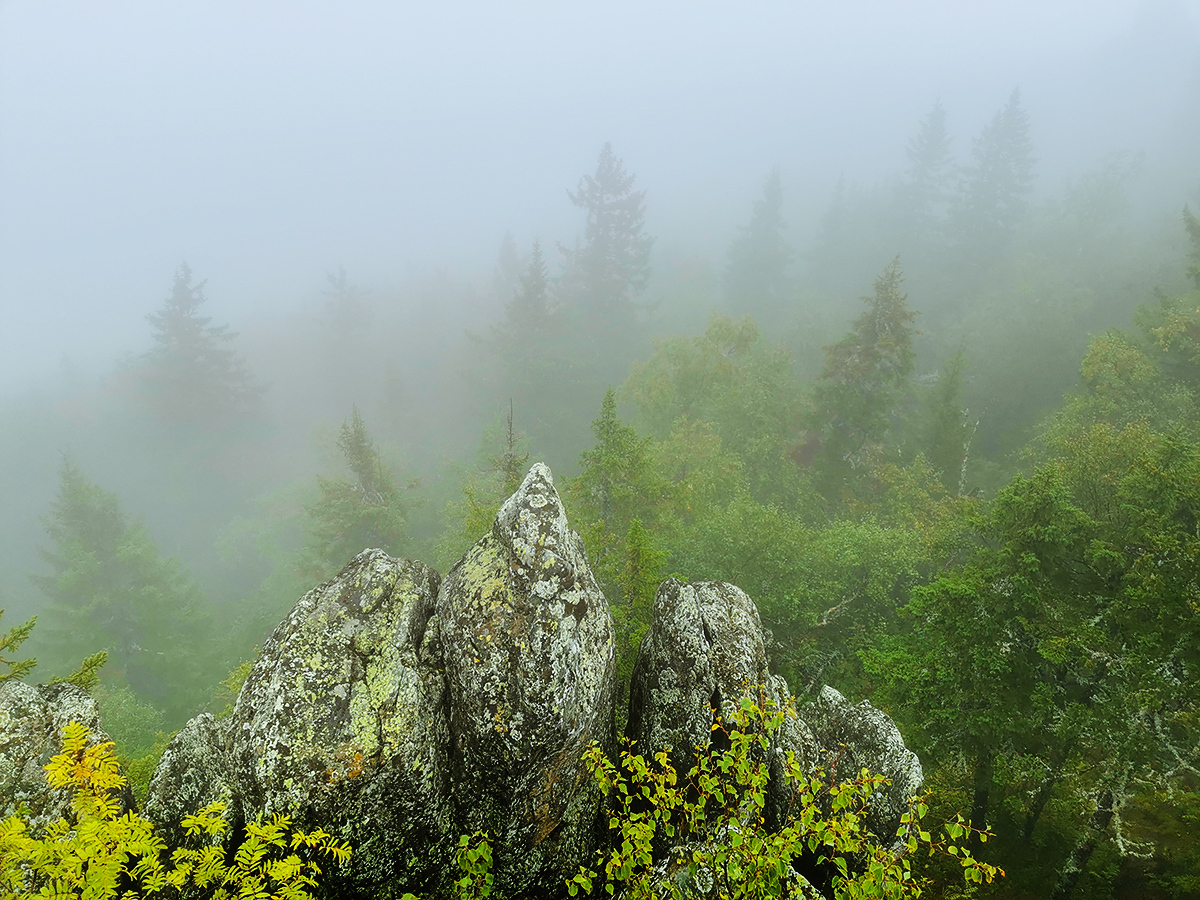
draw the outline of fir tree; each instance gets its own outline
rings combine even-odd
[[[593,335],[619,341],[627,340],[636,324],[636,299],[645,288],[650,274],[650,255],[653,239],[643,234],[645,211],[645,191],[635,190],[635,177],[626,172],[621,161],[615,156],[610,143],[603,146],[594,175],[584,175],[574,192],[567,192],[572,203],[587,213],[583,243],[574,249],[561,248],[568,262],[563,285],[566,297]]]
[[[939,223],[949,197],[953,163],[950,147],[951,142],[946,129],[946,111],[939,100],[920,125],[917,135],[909,141],[905,152],[910,165],[898,190],[898,201],[904,229],[919,243],[929,240],[939,229]]]
[[[903,277],[897,256],[876,280],[872,296],[862,298],[869,308],[855,322],[851,332],[837,343],[826,348],[827,358],[817,391],[818,417],[821,423],[825,458],[835,471],[858,468],[877,456],[893,412],[912,372],[914,361],[912,322],[915,316],[902,289]]]
[[[154,413],[164,422],[176,424],[222,425],[246,417],[256,408],[263,389],[254,383],[244,363],[230,345],[236,335],[225,326],[210,325],[211,319],[198,313],[205,300],[204,282],[194,283],[191,269],[184,263],[177,269],[171,293],[160,310],[147,316],[154,329],[154,346],[143,358],[140,380],[144,396]]]
[[[952,217],[960,243],[975,263],[986,262],[1007,247],[1027,210],[1028,196],[1032,190],[1034,158],[1029,132],[1029,115],[1020,105],[1020,90],[1014,90],[1007,103],[972,143],[972,165],[964,170],[963,179]]]
[[[788,268],[795,256],[783,237],[785,226],[782,217],[782,184],[780,172],[777,166],[770,172],[764,185],[762,195],[754,204],[750,221],[731,245],[725,279],[726,302],[733,310],[749,312],[759,318],[777,316],[787,299],[789,291]]]
[[[42,554],[51,572],[33,579],[49,599],[49,628],[53,645],[63,659],[76,659],[103,649],[108,653],[110,673],[124,679],[135,692],[159,708],[177,715],[189,711],[207,672],[209,662],[203,655],[209,624],[198,587],[184,574],[175,558],[162,558],[147,532],[123,511],[115,495],[90,482],[71,460],[63,460],[59,490],[45,525],[54,546]]]
[[[362,550],[377,547],[393,554],[397,553],[405,537],[405,522],[397,485],[380,458],[358,408],[354,405],[350,418],[343,424],[337,443],[352,480],[318,478],[320,498],[318,503],[309,507],[311,575],[322,579],[337,571]]]

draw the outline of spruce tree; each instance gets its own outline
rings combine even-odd
[[[844,470],[859,468],[878,456],[894,410],[913,370],[914,354],[912,346],[914,314],[902,290],[903,276],[897,256],[875,280],[873,296],[862,298],[869,308],[855,321],[851,332],[837,343],[826,348],[827,358],[817,389],[818,420],[820,424],[828,476],[838,479]]]
[[[905,232],[918,244],[927,242],[936,235],[942,226],[941,219],[950,196],[950,182],[954,169],[950,146],[951,142],[946,127],[946,111],[939,100],[921,123],[917,134],[907,143],[906,154],[909,164],[897,196],[902,226]]]
[[[46,616],[52,644],[61,660],[73,660],[107,650],[109,674],[126,682],[141,698],[176,716],[188,712],[200,695],[209,667],[204,648],[211,647],[210,624],[198,586],[185,575],[176,559],[162,557],[144,528],[123,511],[116,496],[88,480],[69,458],[61,466],[59,491],[46,520],[46,530],[54,545],[42,553],[50,572],[32,577],[50,601]]]
[[[650,255],[653,239],[643,233],[645,210],[645,191],[635,190],[635,177],[625,171],[622,161],[616,157],[610,143],[602,147],[594,174],[583,176],[574,192],[568,192],[571,202],[586,213],[583,243],[572,250],[560,246],[568,262],[562,286],[567,301],[591,335],[591,346],[599,339],[605,344],[628,341],[636,324],[636,300],[646,286],[650,273]]]
[[[143,396],[157,417],[168,424],[223,425],[248,417],[256,408],[264,389],[253,381],[243,361],[230,345],[236,336],[227,326],[213,326],[210,318],[200,315],[199,310],[205,301],[203,281],[194,284],[191,270],[185,262],[177,269],[171,293],[158,312],[146,316],[154,328],[154,346],[143,358],[139,375]]]
[[[952,217],[958,240],[969,261],[977,265],[991,261],[1008,247],[1018,226],[1025,216],[1033,183],[1034,155],[1029,133],[1029,115],[1021,106],[1019,90],[1014,90],[1006,104],[972,143],[972,165],[965,169]]]
[[[396,555],[406,535],[405,521],[395,480],[380,458],[357,406],[353,406],[350,418],[343,423],[337,443],[352,479],[331,479],[318,477],[320,501],[307,509],[310,521],[309,567],[312,577],[323,578],[336,572],[362,550],[375,547]]]
[[[762,195],[754,204],[750,221],[731,245],[725,279],[725,293],[727,305],[736,312],[748,312],[760,320],[778,317],[788,297],[790,284],[787,270],[795,256],[782,235],[786,227],[782,218],[782,183],[780,171],[777,166],[769,174],[764,185]]]
[[[509,394],[527,402],[534,388],[542,383],[555,362],[556,340],[560,330],[557,315],[551,303],[549,274],[540,242],[534,240],[528,264],[519,276],[517,288],[506,305],[504,318],[492,328],[489,344],[505,373]]]
[[[649,516],[654,501],[665,494],[654,473],[650,453],[650,439],[639,435],[633,427],[623,424],[617,413],[615,394],[610,388],[605,394],[599,417],[590,424],[596,441],[594,446],[580,455],[581,472],[567,486],[566,493],[574,522],[583,537],[595,572],[607,591],[617,592],[624,563],[624,546],[632,520],[638,516]]]

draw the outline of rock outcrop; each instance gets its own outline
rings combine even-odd
[[[492,529],[448,573],[438,596],[437,613],[446,675],[454,793],[464,800],[457,808],[456,824],[464,834],[484,829],[494,836],[496,889],[507,896],[555,895],[595,849],[604,831],[601,795],[582,760],[583,751],[595,740],[608,750],[613,747],[614,640],[609,608],[588,564],[580,538],[570,528],[547,467],[538,463],[498,514]]]
[[[628,735],[646,758],[662,750],[674,751],[677,766],[691,764],[693,748],[709,744],[715,715],[728,720],[742,696],[784,707],[791,698],[785,681],[769,673],[762,628],[755,603],[735,585],[716,582],[685,584],[670,578],[661,585],[654,601],[651,625],[640,646],[631,683]],[[793,791],[784,778],[786,752],[791,751],[806,772],[820,767],[839,781],[857,778],[862,768],[888,776],[892,786],[873,798],[866,823],[881,840],[892,841],[910,797],[919,791],[923,777],[917,756],[907,749],[892,720],[866,701],[852,706],[835,690],[826,686],[816,702],[799,710],[797,716],[787,718],[772,740],[768,813],[777,821],[790,806]]]
[[[734,585],[718,582],[683,583],[673,578],[662,582],[654,600],[650,626],[640,645],[630,684],[630,706],[627,733],[646,758],[663,749],[687,753],[711,739],[714,711],[727,719],[750,689],[773,683],[764,646],[763,631],[756,606],[746,594]]]
[[[857,778],[862,769],[887,776],[892,782],[887,789],[873,797],[867,818],[867,826],[883,843],[891,843],[895,838],[901,815],[908,811],[908,800],[920,791],[923,783],[923,771],[918,757],[905,746],[903,739],[891,718],[865,700],[852,705],[834,688],[825,685],[815,702],[798,710],[798,718],[806,724],[822,750],[818,763],[828,775],[833,772],[838,781]]]
[[[223,723],[198,716],[173,740],[154,774],[146,807],[169,823],[213,800],[227,800],[233,827],[276,812],[290,815],[296,828],[320,827],[355,846],[351,864],[336,876],[335,888],[343,895],[386,897],[393,887],[430,891],[439,889],[451,851],[452,822],[445,752],[448,744],[440,644],[432,620],[440,577],[423,564],[395,559],[376,549],[359,554],[336,578],[306,594],[269,638],[238,696],[232,717]]]
[[[203,715],[191,721],[172,742],[153,776],[147,808],[153,820],[172,824],[215,799],[225,801],[233,830],[261,815],[284,812],[301,828],[320,826],[355,847],[350,864],[325,878],[329,896],[387,898],[409,891],[430,898],[451,896],[458,835],[487,830],[493,841],[494,897],[559,898],[565,881],[609,839],[604,800],[581,758],[593,741],[613,755],[614,639],[609,608],[559,500],[549,469],[539,463],[500,510],[491,528],[443,578],[425,566],[370,549],[355,557],[337,577],[305,595],[269,639],[226,721]],[[743,695],[781,705],[790,699],[786,683],[770,674],[759,613],[750,598],[734,585],[715,582],[688,584],[669,578],[657,592],[651,625],[640,648],[632,679],[628,734],[646,757],[661,749],[688,756],[711,739],[715,714],[729,720]],[[860,766],[892,776],[895,786],[871,811],[871,826],[883,837],[920,781],[920,768],[888,718],[865,703],[853,707],[828,688],[818,703],[785,721],[770,749],[772,779],[769,811],[779,816],[790,798],[781,762],[790,749],[807,771],[837,759],[839,771],[856,776]]]
[[[28,820],[31,831],[36,834],[62,817],[72,822],[74,815],[71,803],[74,793],[70,788],[55,790],[48,786],[44,769],[52,757],[62,751],[64,729],[70,722],[78,722],[89,729],[91,745],[108,741],[109,737],[102,729],[95,701],[82,689],[70,684],[30,685],[10,680],[0,685],[0,819],[11,816],[22,803],[29,811]],[[119,798],[125,811],[134,808],[132,796],[127,787]]]
[[[152,776],[145,805],[145,813],[169,846],[182,846],[186,836],[180,825],[183,818],[214,802],[222,802],[226,805],[225,819],[240,824],[240,807],[236,800],[229,771],[228,720],[217,720],[211,714],[205,713],[192,719],[173,738],[158,763]]]
[[[612,749],[614,647],[610,612],[557,496],[549,469],[536,464],[485,535],[443,579],[422,564],[393,558],[378,550],[363,551],[334,579],[305,595],[271,636],[242,688],[230,720],[196,717],[173,740],[153,776],[147,807],[156,821],[175,822],[213,800],[225,800],[234,829],[260,815],[288,813],[297,828],[321,827],[355,847],[350,864],[326,885],[337,896],[386,897],[409,891],[432,897],[449,895],[458,835],[484,829],[493,836],[495,889],[503,896],[556,893],[582,859],[591,857],[603,833],[602,799],[581,759],[592,740]]]

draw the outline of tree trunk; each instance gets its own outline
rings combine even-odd
[[[991,753],[987,751],[981,751],[976,758],[974,777],[974,793],[971,814],[971,827],[982,830],[987,828],[987,818],[990,800],[990,791],[993,781],[993,765]],[[969,840],[973,843],[978,843],[978,836],[973,834]]]
[[[1039,818],[1052,794],[1053,790],[1059,779],[1057,767],[1059,763],[1055,761],[1055,768],[1043,778],[1026,818],[1022,832],[1022,841],[1027,843],[1031,839],[1034,829]]]
[[[1061,870],[1057,884],[1050,900],[1068,900],[1075,888],[1088,863],[1098,841],[1104,834],[1111,822],[1114,814],[1114,797],[1112,791],[1104,791],[1097,801],[1097,806],[1077,844]]]

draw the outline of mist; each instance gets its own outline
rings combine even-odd
[[[1192,290],[1187,207],[1200,212],[1200,0],[1129,2],[644,4],[155,3],[0,0],[0,603],[7,627],[36,614],[37,679],[60,673],[79,659],[60,596],[73,565],[68,505],[86,497],[123,530],[208,631],[186,685],[137,695],[172,729],[257,648],[300,593],[336,573],[359,539],[446,569],[485,527],[518,468],[545,459],[553,468],[608,594],[622,593],[621,553],[634,518],[659,542],[664,571],[733,579],[742,570],[704,542],[752,506],[789,554],[826,553],[839,528],[938,528],[944,517],[963,523],[1044,461],[1064,422],[1126,362],[1122,340],[1155,360],[1175,388],[1145,388],[1119,421],[1195,435],[1194,388],[1165,303]],[[711,497],[622,513],[620,531],[599,495],[606,426],[662,476],[628,492],[663,496],[704,471]],[[873,290],[905,337],[890,374],[855,382],[846,372]],[[832,608],[829,591],[791,570],[762,578],[764,619],[786,637],[802,618],[787,603]],[[595,274],[596,222],[617,206],[625,211],[620,284]],[[187,327],[221,382],[189,395],[169,357]],[[796,678],[843,677],[845,693],[869,697],[878,685],[847,661],[826,672],[793,647],[782,656]],[[895,598],[962,561],[940,545],[896,577]],[[373,481],[386,515],[366,530],[330,519]],[[1008,139],[1009,193],[983,214],[988,149]],[[880,399],[854,448],[839,444],[854,393]],[[110,662],[105,688],[140,690],[136,667]],[[941,505],[887,518],[917,494]],[[847,636],[840,660],[868,653]]]

